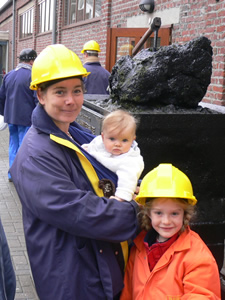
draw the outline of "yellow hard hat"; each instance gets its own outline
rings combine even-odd
[[[140,191],[135,200],[139,203],[143,205],[145,204],[147,198],[156,198],[160,197],[177,198],[187,199],[189,204],[194,205],[197,203],[197,200],[193,194],[192,184],[187,176],[181,171],[177,168],[170,164],[161,164],[155,168],[145,175],[141,183],[140,187]]]
[[[45,82],[58,79],[77,76],[82,76],[84,77],[90,74],[83,66],[78,56],[72,51],[67,48],[61,44],[55,44],[46,47],[36,58],[32,67],[32,73],[31,78],[30,89],[37,90],[39,84]]]
[[[91,40],[85,43],[81,52],[82,53],[84,53],[84,51],[89,51],[87,50],[101,52],[99,44],[95,41],[93,40]]]

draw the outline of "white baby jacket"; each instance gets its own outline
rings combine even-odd
[[[140,150],[136,141],[133,141],[131,148],[128,152],[117,156],[110,153],[106,151],[101,135],[99,135],[92,140],[91,143],[82,145],[85,149],[103,165],[112,171],[117,174],[118,178],[117,187],[115,194],[118,197],[127,201],[131,201],[134,193],[136,189],[137,183],[144,168],[144,163],[143,158],[140,153]]]

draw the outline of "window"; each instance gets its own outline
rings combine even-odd
[[[39,20],[39,33],[41,33],[52,30],[53,24],[53,0],[43,0],[38,3]]]
[[[32,35],[33,31],[33,8],[32,8],[28,10],[21,15],[20,16],[20,38],[24,38]]]
[[[64,25],[67,25],[72,24],[77,22],[94,18],[99,17],[100,17],[101,13],[101,0],[65,0],[64,3]]]

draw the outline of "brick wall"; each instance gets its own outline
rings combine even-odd
[[[211,83],[204,98],[205,102],[221,105],[225,105],[224,84],[224,71],[225,39],[224,41],[225,33],[225,1],[207,0],[197,1],[199,0],[187,1],[183,0],[183,1],[162,1],[163,3],[156,6],[156,9],[162,9],[164,5],[166,8],[170,6],[180,6],[180,23],[173,26],[172,41],[174,43],[184,43],[193,38],[203,35],[210,39],[212,43],[211,44],[213,48],[213,69]]]
[[[80,52],[84,43],[91,39],[95,39],[101,46],[100,60],[103,66],[105,66],[106,56],[107,28],[140,27],[144,27],[148,28],[148,18],[158,16],[162,17],[162,25],[172,25],[172,43],[177,43],[182,44],[196,37],[203,35],[207,37],[211,40],[213,49],[213,71],[211,81],[204,99],[205,102],[221,105],[225,105],[225,97],[224,93],[225,81],[224,61],[225,47],[225,1],[211,0],[159,0],[155,1],[155,11],[150,15],[142,12],[139,8],[139,0],[102,0],[102,13],[101,18],[90,20],[64,27],[62,22],[63,18],[63,0],[57,0],[57,25],[56,42],[64,44],[69,48],[77,53],[80,58],[83,58]],[[16,42],[14,63],[18,63],[16,58],[21,50],[26,47],[32,47],[39,53],[43,48],[52,43],[52,32],[38,34],[37,22],[34,22],[33,35],[31,38],[19,39],[19,31],[18,10],[24,7],[32,1],[37,8],[38,0],[19,0],[14,2],[16,3]],[[12,67],[12,5],[4,11],[5,12],[0,14],[0,31],[9,31],[9,71]],[[173,15],[175,9],[178,12],[176,20]],[[37,20],[37,13],[35,9],[35,20]]]

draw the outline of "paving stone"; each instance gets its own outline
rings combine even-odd
[[[8,129],[3,130],[5,131],[0,131],[0,215],[6,235],[9,246],[12,259],[13,265],[16,275],[16,279],[17,283],[15,300],[38,300],[34,285],[27,254],[24,235],[22,221],[22,211],[20,202],[13,183],[8,181],[8,144],[9,136]]]

